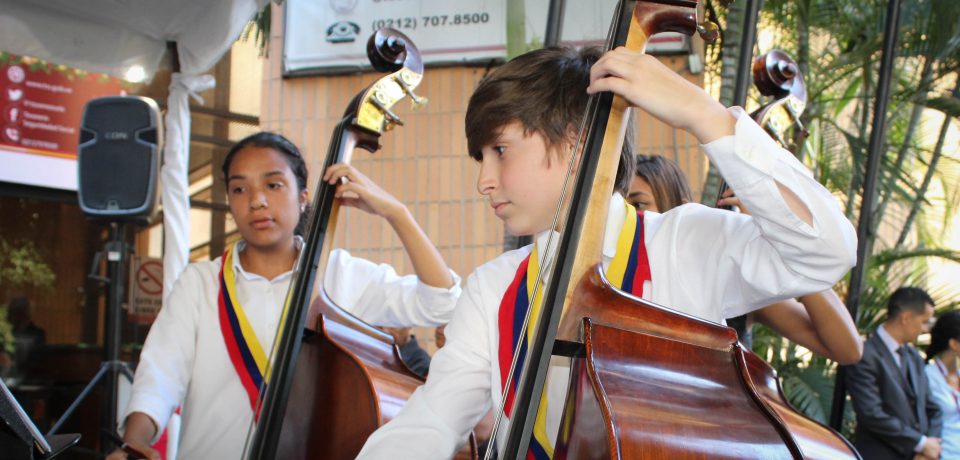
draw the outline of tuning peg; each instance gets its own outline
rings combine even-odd
[[[805,139],[809,137],[810,136],[810,132],[805,127],[799,118],[798,117],[795,121],[801,137]]]
[[[782,131],[773,118],[764,124],[764,129],[779,145],[784,146],[788,145],[785,139],[781,135]]]
[[[407,93],[410,95],[412,104],[412,109],[416,111],[427,105],[429,103],[429,99],[425,97],[418,96],[412,92]]]
[[[394,77],[394,79],[406,94],[410,96],[412,103],[413,110],[418,110],[429,103],[429,98],[421,97],[414,93],[412,88],[405,78],[405,74],[402,73]]]
[[[718,25],[715,23],[710,21],[706,21],[698,24],[696,28],[697,31],[701,37],[703,39],[708,42],[712,42],[718,39],[720,35],[720,31]]]
[[[398,115],[394,113],[382,103],[379,97],[375,97],[371,99],[372,104],[383,113],[386,119],[387,123],[386,129],[391,129],[394,125],[398,125],[403,126],[404,124],[402,120]]]

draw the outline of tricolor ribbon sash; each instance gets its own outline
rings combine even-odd
[[[234,252],[228,248],[223,255],[219,279],[220,285],[218,304],[220,326],[225,345],[235,370],[247,394],[256,419],[259,414],[258,407],[261,391],[266,389],[264,385],[268,362],[262,347],[237,299],[236,290],[236,277],[233,265]]]
[[[519,346],[516,369],[509,390],[505,393],[504,412],[512,415],[519,375],[524,363],[529,343],[533,338],[534,326],[537,322],[541,311],[542,289],[534,289],[539,271],[538,258],[538,248],[534,247],[529,256],[522,261],[513,280],[503,296],[499,310],[498,324],[500,333],[498,349],[498,360],[501,373],[501,389],[505,388],[514,353]],[[642,296],[644,282],[652,279],[643,238],[643,213],[625,203],[627,218],[619,234],[616,253],[605,273],[608,281],[623,291],[636,296]],[[546,432],[547,390],[543,391],[527,458],[538,460],[553,458],[553,449]],[[521,330],[530,305],[533,305],[526,334]],[[536,291],[536,299],[531,302],[530,295]]]

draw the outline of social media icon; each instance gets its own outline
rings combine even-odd
[[[20,66],[16,65],[12,65],[7,68],[7,78],[13,83],[17,84],[22,83],[25,79],[25,73],[24,69]]]
[[[17,143],[20,141],[20,133],[18,129],[14,127],[9,127],[9,126],[5,128],[4,133],[5,138],[10,142]]]

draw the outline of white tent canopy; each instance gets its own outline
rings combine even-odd
[[[31,56],[89,71],[106,73],[119,77],[132,65],[141,65],[150,77],[156,70],[169,42],[177,42],[181,73],[194,75],[204,72],[214,65],[238,37],[243,27],[268,0],[0,0],[0,48],[11,53]]]

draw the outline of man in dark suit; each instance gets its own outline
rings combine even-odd
[[[887,319],[865,343],[862,361],[846,368],[847,385],[857,417],[855,445],[865,460],[908,459],[938,459],[940,454],[940,438],[942,426],[942,414],[930,393],[922,359],[912,344],[922,332],[928,331],[934,311],[932,298],[920,288],[903,287],[894,292],[889,301]]]

